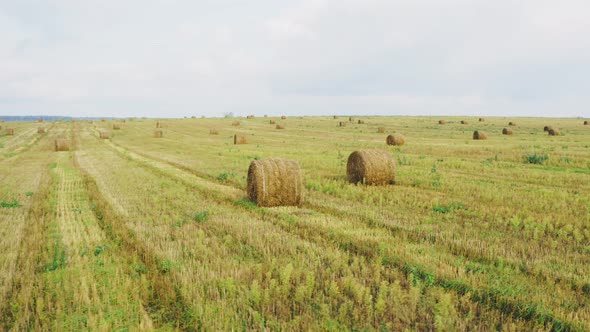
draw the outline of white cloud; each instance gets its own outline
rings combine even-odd
[[[332,114],[337,113],[358,114],[527,114],[543,112],[570,116],[588,114],[590,75],[590,22],[587,18],[590,3],[578,0],[553,1],[429,0],[349,0],[249,1],[229,0],[207,1],[117,1],[83,2],[71,0],[57,0],[42,4],[32,0],[13,2],[0,0],[0,114],[21,112],[32,113],[94,115],[158,115],[179,116],[195,114],[219,115],[227,111],[238,113]]]

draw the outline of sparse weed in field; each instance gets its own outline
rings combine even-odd
[[[400,155],[398,157],[398,164],[401,165],[411,165],[411,163],[406,156]]]
[[[99,245],[95,248],[94,253],[95,254],[93,255],[98,256],[104,252],[106,250],[110,248],[110,246],[108,245]]]
[[[15,198],[13,201],[0,201],[0,208],[18,208],[22,206]]]
[[[8,152],[10,153],[6,153],[3,155],[7,158],[13,157],[15,154],[16,153]]]
[[[222,172],[224,173],[220,173],[217,177],[217,180],[222,181],[227,181],[230,177],[234,177],[234,174],[230,172]]]
[[[249,210],[253,210],[258,208],[257,207],[255,203],[244,198],[242,199],[240,199],[235,202],[236,205],[241,206]]]
[[[449,213],[455,210],[459,210],[464,209],[463,205],[461,203],[455,202],[453,203],[448,204],[450,205],[436,205],[431,209],[435,212],[444,214]]]
[[[168,259],[166,259],[162,261],[158,260],[157,263],[158,269],[161,273],[166,274],[172,271],[172,270],[175,266],[175,263]]]
[[[29,197],[33,196],[33,192],[29,191],[24,194],[28,197]]]
[[[533,153],[532,153],[525,155],[525,162],[531,164],[537,164],[541,165],[550,158],[545,154],[539,154],[535,152]]]
[[[47,168],[54,169],[57,167],[57,163],[51,163],[47,166],[49,167]]]
[[[208,219],[209,215],[209,212],[207,211],[200,211],[202,212],[198,212],[193,216],[193,220],[198,223],[200,223],[204,222]]]
[[[570,164],[572,161],[572,159],[571,158],[566,156],[562,156],[561,158],[560,156],[560,163],[566,164]]]

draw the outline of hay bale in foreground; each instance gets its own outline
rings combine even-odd
[[[256,160],[252,161],[248,169],[247,188],[249,199],[262,207],[287,206],[301,206],[304,198],[303,189],[302,172],[297,161],[279,158],[271,158],[263,160]]]
[[[551,126],[544,126],[544,130],[545,132],[549,132],[552,128]]]
[[[549,136],[560,136],[560,130],[556,128],[550,128],[548,132]]]
[[[211,135],[218,135],[219,133],[218,129],[214,128],[210,128],[209,133]]]
[[[380,185],[393,184],[395,181],[395,171],[396,167],[394,158],[386,151],[374,149],[363,150],[355,151],[349,156],[347,164],[347,177],[349,182],[354,184],[363,183],[369,185]]]
[[[15,131],[14,128],[8,128],[6,129],[7,133],[6,134],[10,136],[13,136]]]
[[[405,138],[402,134],[396,133],[395,134],[389,135],[387,136],[386,141],[387,145],[391,145],[400,146],[405,144]]]
[[[46,133],[45,132],[45,128],[43,127],[38,127],[37,133],[40,134]]]
[[[283,125],[277,124],[276,127],[276,129],[285,129],[285,126]]]
[[[468,122],[464,120],[461,120],[460,123],[463,124],[468,124]]]
[[[486,120],[483,118],[479,118],[478,120],[479,122],[483,122]]]
[[[241,122],[239,121],[234,121],[233,123],[232,121],[232,126],[240,126],[241,124]]]
[[[508,128],[504,128],[502,131],[502,134],[505,135],[513,135],[513,133],[512,129]]]
[[[347,123],[346,125],[346,122],[344,122],[340,121],[338,126],[341,127],[346,127]]]
[[[99,138],[102,139],[109,139],[110,137],[110,133],[105,131],[100,131],[99,134]]]
[[[245,135],[235,134],[234,137],[234,144],[247,144],[247,139]]]
[[[584,121],[583,125],[584,124],[585,125],[589,125],[589,121]]]
[[[509,122],[508,125],[511,126],[516,126],[516,123],[513,122]]]
[[[121,128],[121,126],[117,124],[113,124],[113,130],[120,130]]]
[[[356,123],[361,124],[365,124],[365,121],[363,120],[358,120],[358,122]]]
[[[163,136],[163,131],[161,130],[158,130],[154,131],[154,135],[153,133],[154,138],[162,138]]]
[[[69,151],[70,149],[70,145],[68,140],[67,139],[59,138],[57,139],[55,139],[55,150],[56,152],[61,151]]]
[[[276,121],[274,120],[270,120],[269,123],[272,124],[276,124]]]
[[[283,115],[282,117],[281,115],[281,119],[285,120],[287,117]]]
[[[485,140],[489,137],[488,136],[485,132],[475,130],[473,134],[473,139],[476,140]]]
[[[385,127],[378,127],[377,129],[377,133],[384,133],[385,131]]]

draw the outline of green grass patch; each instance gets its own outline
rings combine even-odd
[[[524,158],[526,163],[532,164],[536,164],[540,165],[545,164],[543,163],[549,159],[549,158],[547,154],[532,153],[526,155],[525,156]]]
[[[207,211],[200,211],[202,212],[198,212],[193,216],[193,220],[198,223],[202,223],[206,221],[207,220],[209,216],[209,212]]]
[[[0,201],[0,208],[18,208],[22,206],[15,198],[14,200],[10,201]]]

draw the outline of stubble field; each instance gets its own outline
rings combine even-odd
[[[442,126],[436,117],[328,117],[253,118],[249,119],[143,119],[46,123],[0,123],[0,330],[378,330],[544,330],[577,331],[590,330],[590,129],[581,119],[489,118],[448,117]],[[249,162],[274,156],[297,160],[302,167],[306,198],[302,207],[261,208],[249,201],[245,192]],[[386,150],[397,160],[396,185],[370,186],[348,184],[345,164],[350,153],[366,147]],[[385,137],[395,132],[405,135],[406,145],[386,146]],[[55,152],[54,142],[58,137],[70,140],[70,151]],[[552,137],[542,130],[547,125],[559,128],[563,135]],[[472,140],[474,129],[489,133],[488,140]],[[234,145],[233,134],[244,134],[249,144]],[[511,120],[514,135],[501,135]],[[157,120],[164,137],[153,138]],[[99,139],[99,131],[109,131],[111,139]],[[6,135],[6,127],[16,128],[13,136]],[[286,127],[278,130],[270,120]],[[40,125],[48,132],[38,134]]]

